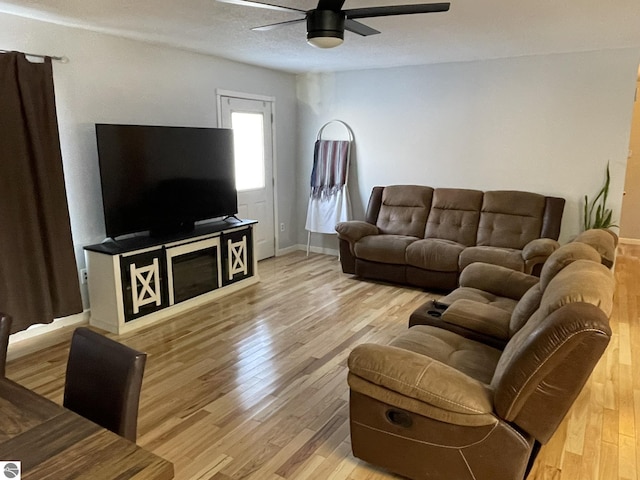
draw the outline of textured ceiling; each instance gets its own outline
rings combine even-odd
[[[251,27],[299,18],[296,14],[220,3],[214,0],[0,0],[0,11],[43,20],[196,51],[243,62],[295,73],[362,69],[485,59],[630,47],[640,47],[640,0],[615,0],[607,2],[600,0],[530,0],[522,3],[509,0],[451,0],[450,12],[367,19],[361,21],[383,33],[365,38],[346,31],[343,46],[328,50],[315,49],[305,42],[305,22],[265,32],[250,31]],[[416,0],[346,0],[345,8],[421,3]],[[305,10],[315,7],[317,0],[269,0],[269,2]]]

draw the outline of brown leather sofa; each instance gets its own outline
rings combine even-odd
[[[518,191],[483,191],[410,185],[396,185],[384,187],[374,187],[368,205],[365,221],[338,222],[336,229],[340,243],[340,255],[343,272],[368,278],[422,287],[452,290],[457,286],[459,274],[467,265],[478,261],[502,266],[527,273],[534,272],[559,245],[556,241],[559,235],[565,199]]]
[[[539,276],[529,275],[496,265],[477,262],[466,267],[460,275],[459,287],[437,301],[428,301],[413,312],[409,320],[409,326],[418,325],[432,325],[447,329],[497,348],[502,348],[513,334],[519,329],[538,306],[544,290],[555,275],[573,261],[581,259],[599,262],[610,268],[614,265],[617,236],[608,230],[592,229],[581,233],[570,243],[564,245],[551,254],[543,266]]]
[[[601,264],[590,260],[576,260],[561,270],[549,283],[542,296],[539,307],[526,323],[508,342],[503,351],[443,329],[431,326],[414,326],[388,345],[363,344],[355,348],[349,357],[350,419],[352,449],[355,456],[388,470],[415,480],[523,480],[541,445],[549,441],[576,398],[608,344],[611,335],[608,320],[612,307],[614,286],[612,272]]]
[[[431,325],[446,329],[497,348],[503,348],[511,337],[522,327],[539,306],[543,294],[553,278],[566,267],[577,260],[588,260],[599,264],[601,258],[597,251],[590,246],[580,242],[574,242],[562,246],[551,255],[542,267],[540,277],[513,271],[500,266],[478,262],[470,265],[462,272],[459,287],[438,301],[440,308],[438,315],[434,315],[430,302],[418,308],[410,317],[409,325]]]

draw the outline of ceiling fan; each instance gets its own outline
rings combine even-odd
[[[276,5],[254,0],[217,0],[220,2],[287,12],[298,12],[304,14],[304,18],[256,27],[251,30],[264,31],[305,21],[307,25],[307,40],[311,45],[321,48],[334,48],[343,42],[345,30],[364,36],[373,35],[380,32],[355,20],[374,17],[426,13],[449,11],[450,3],[437,3],[358,8],[342,10],[345,0],[319,0],[316,9],[306,10]]]

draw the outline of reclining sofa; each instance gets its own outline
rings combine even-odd
[[[356,457],[414,480],[523,480],[541,445],[548,442],[567,413],[608,344],[611,334],[608,320],[613,306],[614,282],[612,272],[599,262],[599,257],[594,252],[594,260],[578,259],[568,264],[552,278],[542,293],[538,308],[509,340],[503,350],[444,329],[428,325],[413,326],[387,345],[363,344],[356,347],[349,356],[350,420],[352,449]]]
[[[383,187],[374,187],[368,204],[365,221],[351,221],[338,223],[336,227],[340,244],[340,257],[343,272],[367,278],[427,288],[450,290],[457,286],[460,272],[468,265],[474,262],[491,263],[526,273],[536,273],[549,255],[559,247],[558,240],[565,199],[520,191],[488,191],[408,185],[395,185]]]
[[[518,272],[499,266],[477,262],[468,266],[461,274],[459,287],[437,301],[428,301],[411,314],[408,325],[432,325],[449,330],[471,339],[502,349],[513,335],[523,326],[539,305],[545,290],[556,275],[573,262],[579,260],[589,260],[595,263],[601,263],[605,261],[591,245],[575,241],[562,246],[553,253],[544,264],[539,277]],[[611,237],[603,231],[602,236]]]

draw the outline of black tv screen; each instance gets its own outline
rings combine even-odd
[[[128,125],[96,124],[96,131],[106,231],[108,238],[149,230],[153,236],[191,230],[197,221],[237,214],[237,194],[235,184],[235,170],[233,152],[233,137],[231,129]]]

